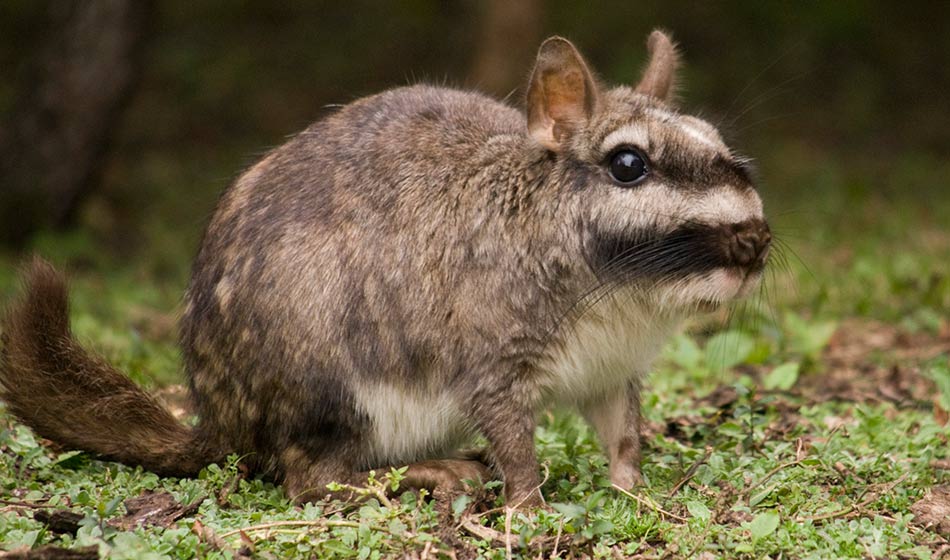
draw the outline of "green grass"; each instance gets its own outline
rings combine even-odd
[[[939,412],[950,408],[947,311],[950,307],[950,203],[911,191],[891,192],[857,176],[826,167],[785,179],[765,196],[775,229],[788,245],[760,297],[727,313],[700,318],[670,344],[645,388],[644,486],[626,494],[609,487],[606,463],[590,428],[572,414],[556,412],[544,416],[535,439],[546,477],[543,490],[551,509],[505,516],[497,482],[457,498],[406,493],[387,501],[382,482],[369,482],[363,501],[293,506],[278,486],[238,476],[237,460],[207,467],[197,479],[172,479],[41,445],[29,430],[0,415],[0,550],[53,544],[64,547],[96,546],[112,558],[215,558],[243,554],[265,558],[305,557],[480,556],[496,558],[513,557],[569,556],[733,558],[930,558],[947,540],[916,522],[910,508],[934,486],[950,483],[950,474],[933,461],[947,459],[949,430]],[[74,327],[80,337],[144,385],[155,387],[181,382],[173,321],[186,276],[189,245],[158,227],[145,233],[156,251],[121,260],[100,251],[94,237],[83,233],[40,238],[36,250],[73,266]],[[196,512],[166,526],[122,530],[109,523],[125,516],[124,501],[148,491],[168,492],[183,505],[201,501]],[[68,509],[83,516],[76,535],[56,535],[32,516],[48,509]],[[13,257],[0,262],[0,294],[14,293]],[[887,184],[917,186],[925,180],[898,166]],[[765,176],[779,176],[766,162]]]

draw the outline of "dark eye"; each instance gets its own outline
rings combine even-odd
[[[613,153],[610,157],[608,167],[611,177],[619,183],[630,184],[634,183],[645,177],[648,171],[645,159],[638,151],[628,148],[623,148]]]

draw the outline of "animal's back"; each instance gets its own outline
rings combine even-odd
[[[308,455],[369,430],[372,419],[361,403],[360,393],[380,393],[380,386],[412,392],[456,365],[444,363],[442,344],[431,331],[437,322],[445,322],[443,285],[453,282],[452,274],[464,268],[445,265],[445,259],[464,258],[439,241],[459,238],[446,229],[465,228],[471,217],[457,213],[460,197],[485,195],[472,182],[479,168],[478,158],[491,157],[492,150],[503,150],[506,138],[525,134],[519,112],[478,94],[417,85],[389,91],[352,103],[313,125],[246,172],[223,197],[211,221],[195,263],[182,324],[182,349],[201,417],[241,452],[279,451],[287,434],[304,432],[313,434]],[[471,147],[486,146],[487,154]]]

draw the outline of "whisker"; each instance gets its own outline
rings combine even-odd
[[[814,70],[807,70],[792,76],[769,88],[756,97],[740,112],[727,122],[720,125],[728,130],[736,124],[738,120],[752,110],[766,102],[786,93],[789,90],[784,87],[796,81],[803,78]]]
[[[778,306],[777,303],[777,294],[773,291],[769,290],[769,283],[774,280],[774,269],[767,268],[768,272],[760,285],[760,293],[763,294],[766,301],[768,303],[767,308],[769,310],[773,324],[778,325],[779,321],[776,311]]]
[[[688,247],[674,246],[654,246],[645,251],[625,255],[625,258],[616,258],[600,270],[598,283],[576,300],[560,318],[549,332],[549,337],[560,328],[565,320],[572,318],[575,322],[581,318],[620,286],[626,284],[630,279],[623,276],[615,278],[616,273],[627,267],[635,265],[639,266],[636,273],[646,279],[672,264],[677,266],[688,257],[692,257],[693,251]],[[636,245],[640,247],[656,242],[655,238]],[[670,239],[689,238],[688,234],[665,239],[668,243]],[[649,261],[650,266],[642,267],[642,261]],[[661,279],[652,280],[654,284],[663,280]]]
[[[801,265],[814,281],[819,282],[817,277],[805,262],[791,246],[783,240],[779,239],[773,238],[773,242],[778,246],[782,248],[782,251],[786,251],[792,255]]]
[[[792,52],[803,44],[805,39],[804,37],[792,45],[756,74],[739,92],[730,104],[726,111],[725,115],[729,114],[748,89],[767,72]]]
[[[781,114],[773,115],[758,120],[751,123],[746,124],[739,128],[731,130],[732,134],[737,134],[765,123],[790,117],[803,114],[803,111],[795,111]]]

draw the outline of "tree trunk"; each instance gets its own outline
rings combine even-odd
[[[149,0],[53,0],[50,4],[50,28],[45,46],[31,63],[29,79],[20,89],[15,107],[0,129],[0,243],[16,248],[24,245],[38,229],[61,227],[70,223],[80,203],[95,186],[112,131],[137,77],[141,61],[141,46],[151,5]]]

